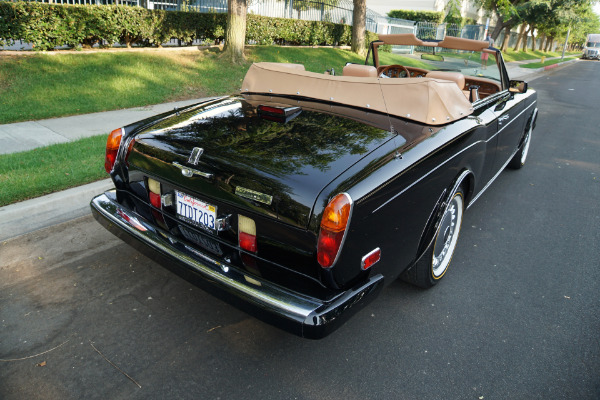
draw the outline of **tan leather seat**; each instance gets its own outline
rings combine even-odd
[[[373,66],[354,64],[349,64],[344,67],[342,72],[343,76],[367,77],[377,77],[377,69]]]
[[[458,72],[440,71],[431,71],[426,74],[427,79],[428,78],[438,79],[452,81],[456,83],[467,99],[471,98],[469,90],[466,90],[465,85],[466,82],[463,74]]]
[[[436,71],[431,71],[426,74],[427,78],[439,79],[451,81],[455,82],[457,84],[461,91],[465,89],[465,78],[463,74],[458,72]]]

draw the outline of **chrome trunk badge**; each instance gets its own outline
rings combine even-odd
[[[235,194],[242,197],[259,202],[269,205],[271,205],[273,198],[272,196],[259,192],[239,186],[235,190]]]
[[[194,165],[198,165],[199,160],[202,155],[204,151],[203,149],[204,148],[194,147],[188,160],[188,163]]]

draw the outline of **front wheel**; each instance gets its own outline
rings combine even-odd
[[[461,228],[465,204],[463,190],[459,187],[453,194],[448,202],[440,219],[434,239],[418,262],[411,268],[402,274],[401,279],[422,288],[428,288],[433,286],[444,276],[451,262],[458,240]]]

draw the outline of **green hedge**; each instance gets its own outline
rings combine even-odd
[[[18,39],[30,43],[38,50],[51,50],[58,46],[87,47],[105,41],[112,44],[117,42],[130,46],[134,44],[159,45],[173,38],[189,44],[195,39],[213,42],[224,39],[227,14],[164,11],[125,6],[62,5],[31,2],[0,2],[0,45],[11,44]],[[327,45],[349,45],[351,41],[351,27],[342,24],[263,17],[249,14],[247,18],[247,29],[246,40],[262,44]],[[377,38],[375,34],[367,32],[366,44]]]
[[[392,18],[396,18],[420,22],[426,22],[441,23],[445,17],[444,12],[428,11],[401,10],[392,10],[388,12],[388,16]]]

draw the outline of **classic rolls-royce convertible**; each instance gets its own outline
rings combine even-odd
[[[365,64],[346,64],[342,74],[307,72],[302,64],[255,63],[249,68],[239,94],[211,99],[114,130],[107,139],[105,167],[116,187],[92,199],[91,206],[95,218],[113,233],[194,284],[262,320],[305,338],[321,338],[331,333],[379,294],[383,286],[399,278],[425,289],[437,284],[446,273],[457,245],[464,213],[506,167],[519,169],[525,163],[537,114],[537,94],[522,81],[510,81],[500,52],[487,42],[448,37],[440,41],[423,41],[411,35],[382,35],[370,47]],[[380,65],[381,45],[414,46],[404,65]]]

